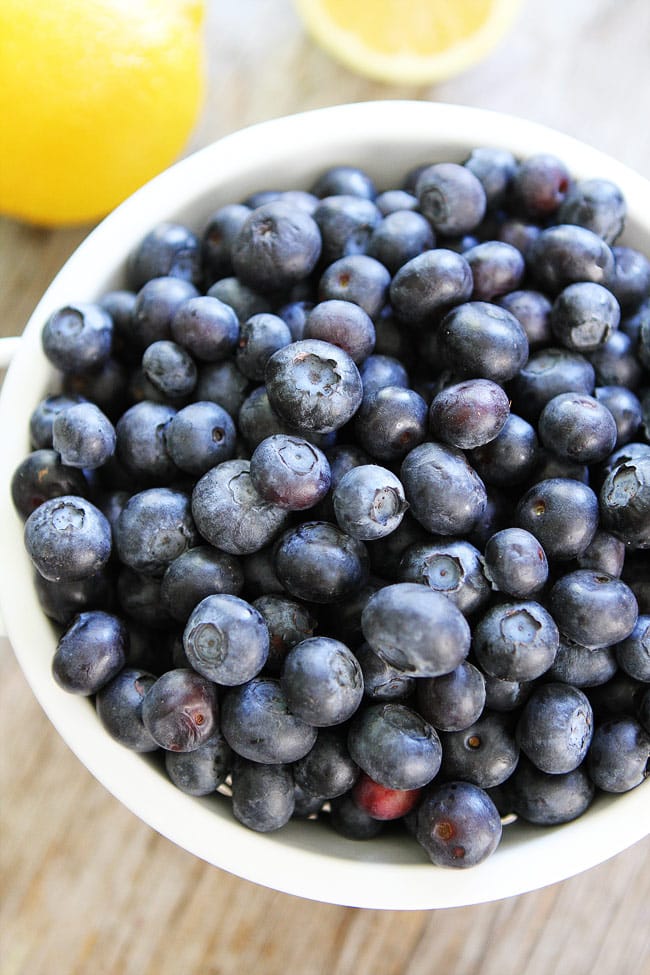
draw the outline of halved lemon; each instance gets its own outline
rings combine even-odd
[[[315,42],[351,70],[376,80],[395,83],[426,84],[443,80],[461,72],[484,58],[511,26],[520,6],[520,0],[294,0],[295,8]]]

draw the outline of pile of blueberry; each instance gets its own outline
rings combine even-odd
[[[31,452],[15,471],[12,487],[43,610],[60,630],[52,671],[61,688],[91,698],[109,735],[138,752],[155,752],[173,783],[191,795],[227,794],[236,820],[257,831],[278,830],[292,817],[319,819],[346,837],[364,839],[392,829],[414,838],[435,864],[467,868],[485,859],[499,845],[504,817],[547,826],[570,821],[586,811],[598,790],[619,794],[640,785],[650,768],[650,260],[633,248],[616,245],[627,215],[620,189],[605,179],[574,180],[560,159],[542,153],[519,162],[502,149],[478,148],[462,163],[426,163],[407,173],[401,187],[378,191],[368,174],[348,165],[328,169],[308,190],[264,191],[216,210],[199,235],[174,222],[153,228],[129,258],[124,289],[55,311],[41,332],[45,355],[63,373],[60,391],[43,399],[31,416]]]

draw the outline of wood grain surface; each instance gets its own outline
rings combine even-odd
[[[544,890],[480,907],[431,912],[381,912],[324,905],[269,891],[217,870],[170,844],[134,817],[98,784],[64,745],[33,698],[6,641],[0,640],[0,975],[237,975],[254,971],[266,975],[549,975],[650,975],[650,839],[585,874]],[[210,84],[205,110],[188,151],[251,122],[322,105],[379,98],[418,98],[488,107],[532,118],[584,139],[650,176],[650,5],[647,0],[528,0],[507,40],[487,60],[463,76],[431,89],[372,84],[339,67],[306,38],[288,0],[240,0],[210,4],[206,38]],[[0,335],[19,334],[46,285],[91,227],[49,231],[0,220]]]

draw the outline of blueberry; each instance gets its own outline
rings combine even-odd
[[[601,685],[610,680],[617,671],[617,663],[615,653],[611,648],[589,649],[561,637],[557,654],[553,664],[547,673],[548,677],[555,681],[559,681],[580,688],[587,688]]]
[[[318,286],[318,301],[341,300],[355,303],[361,307],[371,319],[375,319],[380,313],[386,302],[391,276],[386,267],[377,260],[365,254],[351,254],[340,258],[329,265],[322,274]]]
[[[287,531],[278,542],[275,554],[275,566],[279,580],[289,593],[297,598],[317,603],[336,602],[357,591],[366,583],[368,572],[368,555],[363,543],[347,535],[337,527],[328,523],[314,521],[305,523]]]
[[[362,671],[365,697],[375,701],[402,700],[409,697],[416,687],[416,679],[409,676],[399,669],[383,660],[366,642],[354,650]],[[421,711],[424,717],[430,720],[425,713]]]
[[[462,782],[450,782],[432,786],[417,811],[416,839],[436,866],[462,868],[474,866],[488,858],[499,844],[502,832],[501,820],[496,806],[485,791],[470,783]]]
[[[303,510],[314,506],[329,490],[331,477],[328,461],[322,451],[301,437],[277,434],[261,441],[255,449],[250,462],[251,481],[265,500],[288,510]]]
[[[618,536],[631,548],[650,549],[650,454],[620,464],[610,471],[603,483],[600,493],[600,508],[603,527]]]
[[[611,332],[606,340],[595,349],[586,353],[586,357],[592,365],[595,371],[596,382],[599,386],[608,385],[618,385],[627,387],[633,391],[639,390],[643,381],[643,369],[637,356],[632,338],[618,329]]]
[[[410,209],[394,211],[384,217],[371,234],[367,250],[368,255],[380,261],[393,275],[403,265],[424,251],[432,249],[435,245],[435,238],[431,225],[423,215]]]
[[[592,464],[605,459],[612,451],[616,445],[617,429],[614,418],[609,410],[595,398],[582,394],[569,392],[560,394],[548,402],[539,417],[538,428],[540,437],[544,445],[559,455],[584,464]]]
[[[355,783],[351,791],[353,801],[361,810],[366,812],[372,817],[380,821],[403,819],[417,807],[421,794],[421,788],[411,789],[391,789],[374,781],[370,776],[362,772]]]
[[[634,440],[639,433],[643,420],[642,405],[637,396],[626,386],[597,386],[594,392],[595,399],[612,414],[616,425],[617,435],[615,447],[620,447]]]
[[[470,542],[453,538],[448,540],[417,542],[410,545],[404,550],[399,565],[398,576],[400,581],[427,585],[432,591],[440,593],[453,602],[464,615],[468,616],[474,613],[488,601],[490,594],[490,587],[484,572],[480,553]]]
[[[460,305],[447,313],[440,326],[441,351],[446,363],[457,375],[465,377],[477,377],[501,383],[513,378],[525,364],[528,358],[529,349],[526,334],[514,315],[499,306],[483,301],[471,301]]]
[[[213,402],[207,401],[198,401],[189,404],[178,411],[166,426],[164,432],[164,442],[171,459],[180,470],[199,477],[218,464],[232,458],[235,452],[236,440],[236,430],[233,420],[224,408]]]
[[[612,678],[601,685],[597,685],[587,690],[597,723],[617,717],[633,715],[637,713],[647,685],[631,677],[619,668]]]
[[[380,211],[371,200],[348,194],[334,194],[324,198],[314,212],[313,217],[319,228],[322,238],[322,258],[325,264],[329,264],[344,256],[365,253],[372,232],[382,219]]]
[[[72,495],[64,495],[44,501],[26,520],[24,530],[25,546],[34,566],[47,580],[64,582],[82,579],[95,575],[108,563],[112,548],[111,528],[109,522],[97,507],[83,497]]]
[[[117,675],[125,664],[128,641],[128,634],[124,623],[117,617],[102,611],[87,611],[77,615],[58,641],[52,664],[52,673],[59,686],[71,693],[89,696],[96,693]]]
[[[534,680],[546,672],[553,663],[559,644],[558,627],[549,612],[538,602],[531,600],[523,600],[496,604],[487,611],[476,624],[473,634],[473,651],[478,663],[487,674],[508,681],[518,682]]]
[[[193,669],[215,683],[226,686],[241,685],[252,679],[262,670],[269,653],[269,633],[263,617],[253,606],[236,596],[222,593],[207,596],[196,605],[188,618],[183,635],[183,644],[188,661]]]
[[[402,463],[400,475],[412,514],[427,531],[444,535],[461,535],[470,530],[485,509],[487,498],[485,487],[480,477],[467,461],[463,453],[455,448],[433,443],[424,443],[409,452]]]
[[[545,405],[553,398],[561,393],[570,392],[592,396],[595,386],[595,370],[589,361],[579,353],[559,348],[547,347],[533,354],[519,372],[510,385],[515,411],[520,413],[527,420],[536,421]]]
[[[56,451],[44,448],[30,452],[14,471],[11,480],[11,493],[13,504],[21,517],[26,518],[43,503],[47,500],[65,495],[85,496],[88,491],[88,484],[82,472],[75,467],[67,466]]]
[[[40,608],[47,617],[62,625],[68,625],[77,613],[89,609],[101,609],[110,611],[115,605],[114,580],[106,568],[94,574],[78,580],[49,580],[42,576],[38,571],[34,570],[33,583]]]
[[[130,287],[136,292],[147,282],[152,279],[171,276],[198,285],[200,281],[200,244],[195,234],[188,228],[180,224],[169,222],[159,224],[147,233],[129,257],[127,269],[127,276]]]
[[[238,760],[233,768],[232,781],[232,809],[234,817],[245,826],[255,831],[265,833],[279,829],[289,821],[294,811],[294,786],[292,772],[288,766],[280,764],[271,766],[251,761]]]
[[[177,414],[173,407],[159,403],[144,401],[134,405],[125,412],[116,424],[116,450],[118,458],[128,473],[138,480],[153,480],[159,483],[170,482],[177,473],[177,468],[167,451],[164,436],[165,430],[171,419]]]
[[[568,285],[583,281],[607,285],[614,271],[614,257],[610,248],[598,235],[587,229],[575,225],[563,224],[544,229],[531,244],[526,256],[530,271],[542,290],[551,295],[557,294]]]
[[[209,217],[201,238],[201,260],[204,279],[209,282],[213,282],[219,279],[233,274],[232,259],[231,253],[233,241],[250,213],[250,207],[240,203],[230,203],[219,208]]]
[[[613,331],[617,328],[620,320],[620,309],[617,301],[608,289],[599,284],[588,281],[571,284],[562,290],[553,303],[550,320],[551,330],[556,339],[565,347],[577,352],[587,352],[595,350],[605,342]]]
[[[308,276],[315,267],[320,255],[322,243],[319,229],[313,218],[302,210],[281,201],[273,201],[258,207],[249,214],[236,235],[231,246],[231,255],[234,272],[242,282],[260,292],[279,291]]]
[[[626,246],[615,246],[613,250],[615,261],[614,272],[609,286],[623,311],[629,313],[637,310],[650,294],[650,260],[643,254],[637,250]]]
[[[370,705],[359,711],[352,721],[348,734],[348,747],[351,758],[360,768],[376,782],[391,789],[413,789],[422,787],[431,781],[438,773],[442,758],[442,751],[436,730],[414,710],[400,703],[386,702]]]
[[[570,772],[579,766],[585,758],[593,736],[593,712],[588,699],[582,691],[564,683],[548,683],[534,689],[523,708],[517,724],[516,733],[519,746],[533,764],[542,771],[553,774]]]
[[[316,179],[311,188],[311,193],[320,198],[344,194],[350,195],[370,200],[374,200],[377,194],[376,188],[372,179],[366,172],[357,167],[346,165],[337,165],[329,168]]]
[[[389,534],[397,528],[407,508],[403,487],[399,479],[387,469],[371,464],[354,467],[342,477],[333,492],[333,502],[335,514],[339,525],[348,535],[361,540],[372,540]]]
[[[182,668],[170,670],[161,675],[148,690],[142,703],[142,718],[144,725],[158,745],[169,751],[190,752],[205,743],[217,730],[218,706],[215,684],[191,670]]]
[[[402,362],[393,356],[382,354],[373,354],[366,358],[359,369],[363,387],[363,394],[364,400],[380,389],[390,386],[409,388],[409,379],[407,371]]]
[[[340,428],[354,415],[362,400],[362,385],[357,367],[346,352],[330,343],[312,339],[306,339],[286,346],[271,356],[266,368],[266,385],[271,406],[287,422],[301,430],[319,433],[326,433]]]
[[[543,589],[548,577],[548,564],[545,552],[534,535],[525,530],[513,527],[495,533],[487,542],[484,553],[484,568],[485,574],[496,590],[519,599],[531,596]]]
[[[294,427],[283,420],[271,405],[266,387],[262,385],[257,387],[246,397],[239,410],[237,421],[239,432],[247,449],[244,459],[266,439],[279,435],[290,436],[294,431]],[[316,434],[310,433],[310,437],[315,439]]]
[[[268,360],[272,354],[290,343],[292,339],[288,326],[279,316],[268,313],[263,313],[252,316],[242,324],[236,351],[236,362],[239,369],[248,379],[260,382],[264,377],[264,371]]]
[[[265,594],[279,594],[286,595],[286,591],[277,576],[275,569],[275,556],[274,545],[271,544],[246,555],[242,559],[242,565],[244,573],[244,588],[243,593],[247,599],[254,599]]]
[[[114,347],[128,354],[129,341],[128,336],[132,323],[132,317],[136,300],[136,291],[125,289],[117,289],[104,294],[99,300],[100,306],[108,312],[113,322],[114,330]]]
[[[375,459],[385,461],[395,461],[404,457],[425,439],[427,428],[427,403],[415,390],[394,385],[390,385],[370,392],[365,396],[354,420],[354,430],[357,441],[362,448]]]
[[[36,450],[44,448],[52,448],[52,432],[54,419],[59,412],[84,401],[84,397],[77,394],[57,394],[49,395],[39,402],[30,416],[29,424],[30,444]]]
[[[519,758],[519,748],[512,729],[509,717],[503,713],[486,711],[477,720],[463,729],[443,733],[441,739],[443,750],[442,774],[449,779],[468,782],[483,789],[493,788],[505,782],[516,768]]]
[[[136,752],[148,752],[157,750],[158,745],[144,724],[142,717],[142,707],[145,696],[157,679],[154,675],[132,667],[124,667],[112,680],[99,690],[96,699],[96,710],[102,725],[112,738]]]
[[[283,202],[291,206],[302,210],[312,216],[319,203],[319,198],[313,193],[307,190],[293,189],[281,191],[278,199]]]
[[[638,680],[650,683],[650,615],[639,615],[636,625],[630,635],[615,647],[616,658],[619,666],[630,676]]]
[[[71,467],[94,469],[103,465],[115,451],[116,443],[115,429],[110,421],[98,407],[91,402],[77,404],[61,411],[55,417],[52,429],[54,450],[60,454],[62,463]]]
[[[148,346],[157,341],[172,339],[171,325],[177,311],[190,299],[198,297],[198,291],[191,283],[175,277],[158,277],[149,281],[139,290],[133,311],[129,342],[135,351],[142,353]]]
[[[397,583],[381,589],[371,597],[363,611],[361,620],[363,636],[375,652],[390,664],[397,667],[407,674],[418,677],[436,677],[451,672],[467,657],[470,645],[470,628],[462,613],[449,599],[421,584]]]
[[[602,571],[610,575],[620,577],[622,573],[626,552],[624,542],[612,534],[601,529],[597,529],[592,541],[582,554],[577,557],[577,563],[580,568]]]
[[[605,722],[596,728],[587,760],[587,767],[590,778],[598,788],[611,793],[621,793],[629,791],[643,782],[650,772],[650,736],[638,722],[630,717],[620,717]]]
[[[518,711],[529,696],[534,685],[534,681],[512,681],[499,678],[490,674],[484,673],[486,698],[485,707],[493,711],[504,712],[511,712]]]
[[[227,741],[237,754],[252,761],[270,764],[281,764],[297,761],[310,751],[317,738],[317,730],[290,711],[287,700],[278,680],[266,677],[256,677],[247,683],[227,691],[223,700],[221,713],[222,731]]]
[[[129,386],[130,374],[126,364],[111,356],[97,369],[87,373],[65,375],[63,382],[63,393],[69,396],[91,401],[105,413],[112,420],[116,419],[130,403],[129,396]]]
[[[474,285],[472,295],[472,300],[493,301],[501,296],[518,288],[521,284],[525,269],[524,258],[518,249],[505,242],[491,240],[476,245],[464,251],[463,255],[470,266]]]
[[[353,360],[357,365],[364,361],[373,352],[375,341],[375,329],[372,320],[366,311],[358,304],[350,300],[332,299],[319,302],[310,310],[306,320],[302,336],[306,339],[315,339],[325,341],[342,348]]]
[[[550,478],[533,485],[519,500],[516,510],[516,520],[517,526],[531,533],[537,538],[544,550],[548,559],[552,561],[566,561],[580,556],[592,541],[598,526],[598,500],[592,489],[582,482],[566,478]]]
[[[504,488],[521,483],[527,480],[533,472],[539,459],[539,448],[537,436],[533,426],[515,413],[510,413],[498,434],[494,439],[470,452],[468,458],[479,477],[488,484]]]
[[[448,732],[462,731],[478,720],[484,709],[486,697],[485,678],[479,669],[467,661],[463,661],[448,674],[432,678],[422,678],[417,680],[416,689],[417,709],[424,718],[439,731]]]
[[[552,335],[550,325],[551,301],[540,291],[525,290],[513,290],[499,298],[497,303],[516,317],[526,334],[530,349],[535,350],[550,343]]]
[[[627,211],[626,202],[621,191],[617,185],[608,180],[600,178],[577,180],[570,188],[557,211],[556,218],[558,223],[579,225],[588,229],[602,237],[608,244],[612,244],[620,235],[624,228]]]
[[[122,563],[137,571],[148,575],[161,576],[170,563],[193,545],[196,540],[196,531],[191,514],[189,498],[184,492],[167,488],[151,488],[133,495],[122,510],[115,527],[115,544],[118,555]]]
[[[561,633],[570,639],[587,647],[596,648],[617,644],[628,637],[634,629],[638,615],[637,602],[631,589],[621,580],[603,573],[590,570],[576,570],[561,577],[552,588],[550,595],[550,607]]]
[[[79,303],[66,306],[52,313],[44,325],[41,336],[43,350],[48,360],[58,369],[65,373],[84,373],[98,368],[106,362],[111,353],[113,334],[113,323],[109,314],[99,305],[91,303]]]
[[[281,674],[281,685],[291,712],[314,727],[327,727],[340,724],[348,719],[357,711],[363,696],[363,675],[358,661],[346,645],[337,640],[322,636],[315,636],[299,643],[290,649],[283,663]]]
[[[553,450],[542,447],[538,452],[537,463],[529,481],[530,486],[552,478],[564,478],[579,481],[585,484],[590,484],[590,468],[585,464],[553,452]]]
[[[194,486],[191,503],[193,518],[202,537],[211,544],[233,555],[242,555],[257,551],[270,543],[286,524],[287,512],[276,505],[265,501],[254,486],[250,474],[250,461],[230,460],[217,465],[201,477]]]
[[[471,449],[482,445],[494,439],[502,429],[509,415],[510,402],[506,393],[498,384],[486,379],[473,379],[447,386],[433,398],[429,411],[429,426],[434,438],[462,449]]]
[[[239,336],[239,322],[233,309],[218,298],[202,295],[187,300],[179,306],[171,321],[171,336],[176,343],[184,348],[194,358],[202,362],[212,362],[224,360],[235,349]]]
[[[178,752],[166,751],[164,756],[166,772],[175,786],[185,793],[194,796],[203,796],[213,794],[225,780],[230,771],[231,761],[231,749],[218,730],[211,738],[192,752]]]
[[[383,826],[382,821],[375,818],[363,809],[359,808],[350,794],[346,793],[342,797],[337,797],[332,801],[329,822],[335,831],[346,838],[354,840],[366,840],[374,838],[381,833]]]
[[[269,651],[264,671],[278,676],[285,657],[292,647],[312,637],[318,624],[316,620],[304,604],[285,596],[272,593],[267,593],[256,598],[252,605],[264,618],[269,634]]]
[[[499,206],[505,202],[507,192],[517,169],[517,163],[513,155],[509,151],[498,148],[488,147],[476,147],[470,154],[464,165],[478,178],[482,185],[486,195],[487,207],[492,208]]]
[[[230,306],[235,313],[239,322],[245,321],[253,315],[271,311],[271,305],[268,297],[260,294],[233,275],[216,281],[207,291],[207,296],[215,298]]]
[[[593,800],[596,791],[583,765],[567,773],[549,774],[538,769],[523,757],[507,785],[507,793],[514,812],[523,819],[534,824],[546,826],[557,825],[575,820],[585,812]]]
[[[455,163],[436,163],[424,169],[417,179],[415,191],[418,198],[421,211],[433,227],[436,232],[450,236],[460,235],[472,232],[480,223],[486,211],[486,194],[482,184],[470,169]]]
[[[187,396],[193,391],[197,380],[197,368],[193,359],[183,347],[174,342],[167,340],[159,340],[148,346],[143,355],[142,364],[143,371],[148,380],[166,397],[172,399]]]
[[[292,337],[292,341],[298,341],[304,337],[304,331],[308,315],[314,306],[314,300],[293,300],[281,306],[277,311],[277,313],[287,325],[290,331]]]
[[[438,248],[426,251],[403,264],[395,274],[390,285],[390,302],[400,322],[417,327],[424,324],[471,297],[473,286],[472,274],[469,264],[463,256],[445,248]]]
[[[203,598],[213,594],[224,593],[235,596],[239,595],[243,587],[244,579],[242,567],[236,557],[207,545],[192,547],[181,554],[170,563],[163,576],[160,594],[163,603],[172,617],[184,624],[192,611]]]
[[[517,209],[527,217],[535,219],[548,217],[556,212],[563,201],[570,186],[570,175],[563,161],[550,153],[537,153],[520,163],[513,177],[511,187],[513,200]]]
[[[496,236],[498,240],[513,246],[527,259],[533,242],[539,237],[542,228],[536,222],[515,216],[506,217],[498,228]]]
[[[383,216],[385,216],[396,211],[404,211],[417,209],[418,205],[417,197],[403,189],[389,189],[378,194],[374,201]]]

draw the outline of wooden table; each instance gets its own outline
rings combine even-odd
[[[435,912],[377,912],[324,905],[265,890],[206,865],[158,836],[105,792],[62,743],[37,705],[5,641],[0,643],[0,738],[2,817],[1,850],[2,883],[0,975],[232,975],[249,972],[307,975],[511,975],[650,975],[650,839],[581,876],[542,891],[479,907]],[[460,78],[431,89],[377,85],[355,76],[333,63],[307,40],[287,0],[239,0],[234,4],[211,4],[208,23],[210,90],[205,110],[190,149],[247,123],[316,106],[376,98],[411,97],[484,106],[530,117],[583,138],[650,176],[650,4],[645,0],[569,0],[527,2],[509,39],[489,59]],[[49,281],[90,228],[51,231],[0,221],[0,334],[18,334]]]

